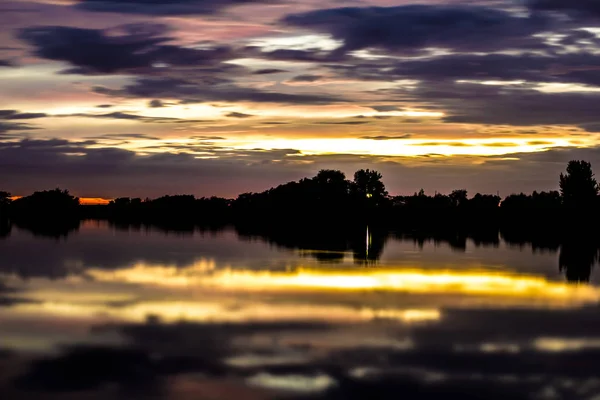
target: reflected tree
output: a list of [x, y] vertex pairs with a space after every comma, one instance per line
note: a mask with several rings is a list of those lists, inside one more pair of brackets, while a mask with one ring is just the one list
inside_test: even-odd
[[12, 225], [9, 219], [5, 218], [0, 218], [0, 239], [8, 238], [10, 236], [12, 228]]
[[354, 236], [351, 245], [355, 264], [376, 264], [380, 259], [383, 252], [388, 235], [386, 231], [375, 228], [371, 228], [367, 226], [362, 236]]
[[594, 266], [598, 262], [599, 256], [599, 249], [597, 244], [591, 240], [587, 240], [584, 238], [572, 238], [562, 243], [559, 258], [559, 269], [564, 272], [568, 282], [577, 283], [590, 282], [591, 272]]

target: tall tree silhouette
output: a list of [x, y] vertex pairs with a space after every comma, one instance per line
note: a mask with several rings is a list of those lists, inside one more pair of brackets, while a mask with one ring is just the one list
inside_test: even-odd
[[374, 170], [365, 169], [361, 169], [354, 174], [354, 180], [352, 186], [352, 190], [357, 199], [361, 200], [367, 204], [372, 205], [380, 205], [387, 197], [388, 193], [382, 180], [382, 175], [378, 172]]
[[468, 200], [468, 194], [467, 190], [463, 189], [458, 189], [460, 190], [454, 190], [450, 193], [449, 197], [454, 207], [460, 206], [466, 204]]
[[340, 206], [346, 201], [349, 193], [349, 184], [344, 173], [338, 170], [320, 170], [316, 176], [312, 180], [316, 186], [317, 201], [326, 206], [333, 205]]
[[579, 207], [589, 207], [594, 204], [599, 191], [598, 184], [594, 176], [590, 163], [585, 161], [574, 161], [569, 162], [567, 168], [567, 174], [560, 174], [560, 188], [563, 199], [564, 205], [570, 208]]

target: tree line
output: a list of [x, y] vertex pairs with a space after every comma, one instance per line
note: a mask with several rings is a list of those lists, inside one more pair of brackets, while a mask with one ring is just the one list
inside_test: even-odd
[[147, 199], [123, 197], [115, 199], [105, 206], [84, 206], [67, 190], [58, 189], [41, 191], [13, 200], [9, 192], [0, 191], [0, 218], [7, 217], [17, 222], [62, 221], [78, 218], [103, 218], [126, 221], [171, 222], [192, 223], [203, 222], [226, 223], [230, 222], [249, 223], [329, 222], [341, 223], [376, 222], [434, 227], [467, 223], [494, 226], [500, 223], [512, 223], [524, 220], [538, 222], [546, 221], [550, 217], [555, 223], [569, 221], [574, 213], [590, 212], [600, 205], [599, 187], [589, 161], [569, 161], [565, 172], [559, 176], [559, 191], [512, 194], [503, 199], [496, 195], [478, 193], [470, 198], [466, 190], [458, 189], [446, 194], [426, 195], [423, 190], [408, 196], [391, 196], [386, 189], [382, 176], [378, 171], [363, 169], [356, 172], [351, 181], [339, 170], [320, 170], [316, 176], [286, 183], [262, 192], [241, 194], [235, 199], [216, 197], [197, 198], [192, 195], [178, 195]]

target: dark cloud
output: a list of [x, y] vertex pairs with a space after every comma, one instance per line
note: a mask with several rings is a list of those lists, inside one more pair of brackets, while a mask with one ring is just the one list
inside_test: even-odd
[[110, 104], [102, 104], [95, 107], [100, 108], [111, 108], [115, 106], [111, 104]]
[[121, 134], [107, 134], [96, 136], [90, 137], [87, 139], [98, 140], [108, 139], [117, 140], [141, 139], [146, 140], [160, 140], [160, 138], [158, 137], [145, 134], [133, 133], [123, 133]]
[[320, 75], [312, 75], [306, 74], [308, 75], [300, 75], [296, 76], [289, 80], [289, 82], [306, 82], [310, 83], [319, 81], [324, 77]]
[[0, 67], [14, 67], [15, 65], [14, 63], [8, 60], [6, 60], [0, 59]]
[[15, 131], [20, 131], [38, 129], [35, 127], [27, 124], [11, 122], [5, 122], [0, 120], [0, 134], [4, 134], [8, 132]]
[[241, 87], [227, 81], [212, 84], [203, 82], [197, 82], [175, 78], [165, 77], [163, 78], [137, 78], [135, 82], [120, 89], [111, 89], [103, 87], [95, 87], [94, 92], [111, 96], [152, 98], [156, 97], [180, 100], [184, 103], [199, 103], [213, 101], [239, 102], [248, 101], [252, 102], [271, 103], [314, 104], [326, 104], [343, 101], [334, 95], [322, 94], [298, 94], [284, 93]]
[[445, 111], [447, 115], [444, 120], [448, 122], [461, 123], [472, 123], [525, 126], [532, 125], [572, 125], [595, 124], [600, 121], [595, 105], [600, 98], [600, 94], [593, 92], [580, 92], [546, 93], [535, 90], [527, 85], [510, 87], [469, 83], [432, 83], [421, 85], [412, 93], [418, 101], [430, 103], [432, 108]]
[[16, 110], [0, 110], [0, 120], [19, 120], [36, 119], [43, 118], [48, 115], [44, 113], [23, 113]]
[[202, 141], [210, 141], [221, 140], [225, 140], [225, 138], [224, 137], [216, 136], [192, 136], [191, 139]]
[[147, 123], [172, 123], [176, 124], [199, 123], [208, 122], [204, 120], [181, 119], [166, 117], [155, 117], [143, 116], [122, 112], [111, 112], [113, 113], [99, 114], [88, 114], [84, 113], [61, 115], [54, 115], [57, 117], [82, 117], [86, 118], [109, 119], [115, 119], [137, 121]]
[[529, 7], [534, 10], [551, 11], [563, 12], [578, 17], [600, 17], [600, 3], [596, 0], [579, 0], [575, 1], [563, 0], [529, 0], [528, 3]]
[[288, 71], [280, 69], [260, 69], [253, 72], [256, 75], [265, 75], [283, 73], [288, 72]]
[[434, 47], [462, 51], [487, 51], [545, 47], [540, 39], [532, 36], [550, 29], [553, 21], [543, 16], [533, 16], [527, 17], [517, 16], [503, 10], [479, 6], [443, 5], [408, 5], [393, 7], [377, 7], [324, 9], [286, 16], [283, 20], [285, 24], [297, 27], [312, 29], [328, 33], [345, 44], [336, 53], [345, 53], [355, 50], [374, 48], [403, 53], [420, 53], [425, 49]]
[[408, 139], [412, 137], [412, 135], [410, 134], [406, 134], [402, 135], [391, 135], [367, 136], [363, 136], [359, 138], [361, 139], [376, 140], [389, 140]]
[[160, 100], [156, 99], [149, 101], [148, 106], [151, 108], [160, 108], [165, 107], [165, 104]]
[[399, 109], [399, 107], [394, 105], [375, 105], [373, 106], [367, 106], [370, 108], [378, 112], [387, 112], [398, 111]]
[[160, 72], [162, 68], [183, 67], [192, 67], [197, 68], [216, 65], [233, 57], [232, 49], [225, 46], [199, 49], [182, 47], [168, 44], [172, 39], [166, 36], [166, 28], [160, 25], [138, 24], [121, 27], [116, 33], [109, 30], [102, 30], [56, 26], [36, 27], [26, 28], [20, 31], [19, 37], [33, 46], [35, 55], [42, 58], [66, 62], [75, 67], [69, 73], [88, 74], [104, 74], [130, 72], [143, 73]]
[[254, 115], [237, 112], [231, 112], [226, 115], [226, 116], [230, 118], [236, 118], [241, 119], [250, 118], [254, 116]]
[[[163, 143], [155, 145], [161, 152], [150, 155], [140, 155], [130, 151], [112, 147], [88, 148], [98, 143], [94, 140], [74, 142], [60, 139], [42, 140], [0, 141], [0, 180], [5, 188], [12, 193], [27, 193], [47, 187], [49, 181], [54, 186], [66, 187], [83, 197], [119, 197], [125, 194], [135, 197], [155, 197], [170, 193], [191, 192], [198, 195], [235, 196], [241, 192], [268, 188], [285, 181], [296, 180], [312, 174], [312, 166], [295, 162], [297, 158], [285, 156], [298, 153], [294, 150], [238, 150], [214, 145], [209, 141], [220, 140], [212, 136], [206, 136], [207, 143], [185, 146], [178, 143]], [[216, 157], [211, 159], [198, 158], [194, 152], [201, 152], [203, 156]], [[283, 160], [273, 169], [273, 159]], [[133, 138], [126, 135], [120, 139], [127, 140]]]
[[[592, 85], [600, 85], [600, 56], [595, 53], [579, 53], [548, 55], [543, 55], [528, 53], [518, 55], [500, 54], [477, 55], [471, 54], [455, 54], [411, 61], [405, 61], [398, 63], [358, 63], [334, 68], [335, 70], [355, 79], [375, 79], [379, 80], [404, 79], [436, 81], [445, 80], [449, 81], [460, 80], [521, 80], [531, 82], [545, 82], [576, 83]], [[382, 106], [387, 108], [391, 111], [394, 106]]]
[[251, 4], [272, 4], [280, 2], [276, 0], [221, 0], [217, 1], [211, 0], [81, 0], [75, 5], [78, 9], [97, 12], [107, 12], [148, 15], [165, 16], [199, 14], [214, 14], [219, 13], [231, 7], [235, 6]]
[[[318, 48], [311, 49], [304, 50], [292, 49], [280, 49], [276, 50], [255, 52], [255, 55], [265, 59], [270, 59], [279, 61], [302, 62], [333, 62], [340, 61], [345, 59], [345, 55], [333, 52], [324, 51]], [[245, 50], [251, 54], [257, 48], [249, 47]]]
[[316, 124], [323, 125], [361, 125], [370, 123], [370, 121], [364, 121], [360, 120], [362, 121], [326, 121], [316, 122]]

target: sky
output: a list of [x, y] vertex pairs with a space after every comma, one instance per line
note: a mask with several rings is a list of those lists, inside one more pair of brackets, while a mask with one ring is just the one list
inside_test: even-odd
[[59, 187], [88, 198], [145, 197], [184, 193], [233, 197], [242, 192], [261, 191], [284, 182], [314, 175], [322, 168], [341, 169], [349, 177], [360, 168], [380, 170], [390, 194], [410, 194], [422, 188], [429, 194], [463, 188], [471, 192], [506, 194], [558, 189], [558, 176], [570, 159], [583, 159], [600, 166], [600, 3], [595, 0], [102, 0], [2, 0], [0, 12], [0, 189], [19, 195]]

